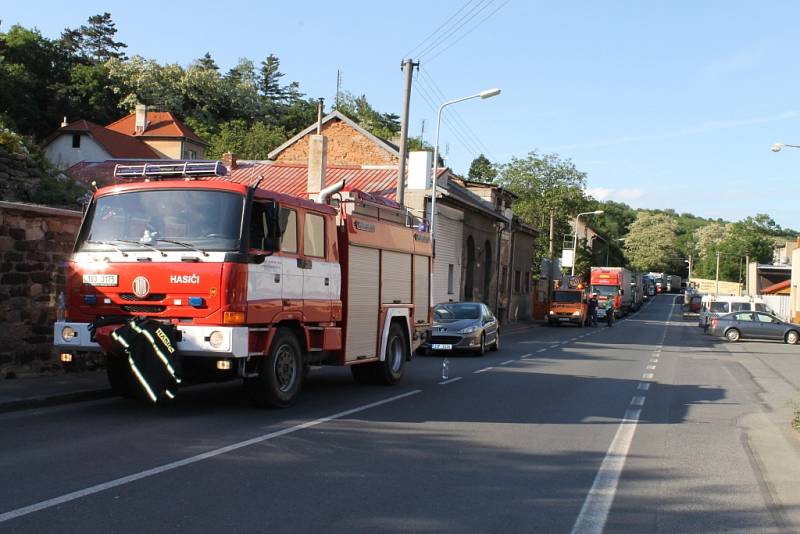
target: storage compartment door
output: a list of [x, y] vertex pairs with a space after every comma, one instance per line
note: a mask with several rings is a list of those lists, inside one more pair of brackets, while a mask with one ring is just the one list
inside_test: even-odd
[[411, 260], [411, 254], [389, 251], [382, 251], [381, 292], [381, 302], [385, 304], [411, 304], [412, 291]]
[[380, 307], [379, 295], [380, 287], [379, 275], [380, 261], [380, 250], [356, 246], [350, 246], [349, 250], [347, 290], [347, 304], [346, 361], [352, 361], [364, 357], [372, 358], [376, 356], [377, 348], [377, 338]]
[[414, 292], [413, 298], [414, 308], [414, 323], [427, 322], [429, 303], [429, 294], [428, 290], [430, 278], [429, 267], [429, 258], [425, 256], [414, 255], [414, 280], [413, 284]]

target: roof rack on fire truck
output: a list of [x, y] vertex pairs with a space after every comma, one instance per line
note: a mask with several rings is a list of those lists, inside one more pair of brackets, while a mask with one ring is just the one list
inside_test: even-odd
[[154, 178], [185, 177], [187, 178], [207, 176], [226, 176], [227, 170], [221, 161], [201, 161], [189, 162], [185, 162], [130, 164], [126, 165], [116, 164], [114, 170], [114, 177], [125, 178], [143, 178], [147, 179]]

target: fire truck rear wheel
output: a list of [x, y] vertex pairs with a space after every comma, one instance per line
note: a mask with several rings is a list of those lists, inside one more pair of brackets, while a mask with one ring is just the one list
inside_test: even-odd
[[295, 335], [288, 329], [280, 328], [273, 339], [268, 356], [262, 360], [257, 377], [248, 378], [245, 384], [249, 395], [256, 405], [263, 407], [270, 407], [283, 408], [291, 405], [299, 392], [303, 381], [303, 368], [302, 351]]
[[375, 378], [378, 383], [386, 385], [394, 385], [402, 379], [409, 349], [405, 334], [401, 326], [397, 323], [392, 323], [387, 337], [385, 359], [381, 362], [375, 363]]

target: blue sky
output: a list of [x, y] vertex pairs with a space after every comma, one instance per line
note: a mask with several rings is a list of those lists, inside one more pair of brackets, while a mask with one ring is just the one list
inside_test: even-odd
[[[412, 98], [411, 133], [418, 135], [425, 120], [425, 140], [434, 141], [435, 109], [441, 102], [498, 86], [504, 93], [492, 99], [467, 101], [447, 109], [440, 143], [455, 171], [464, 173], [478, 151], [501, 163], [534, 150], [559, 153], [588, 174], [589, 191], [598, 198], [623, 201], [636, 207], [669, 208], [702, 216], [737, 220], [759, 212], [771, 214], [781, 226], [800, 227], [797, 208], [800, 150], [787, 149], [775, 155], [768, 149], [776, 140], [800, 145], [800, 71], [795, 62], [799, 41], [800, 4], [792, 2], [682, 1], [658, 3], [634, 1], [531, 2], [522, 0], [407, 1], [403, 3], [364, 1], [306, 2], [155, 2], [41, 1], [36, 3], [4, 0], [2, 28], [18, 23], [39, 28], [45, 36], [56, 37], [64, 27], [78, 27], [91, 15], [110, 10], [129, 53], [185, 65], [209, 51], [224, 70], [244, 56], [258, 62], [272, 52], [279, 57], [287, 80], [297, 80], [306, 94], [333, 102], [337, 69], [341, 70], [344, 89], [366, 96], [381, 111], [399, 112], [402, 86], [400, 62], [410, 51], [423, 65]], [[422, 42], [455, 13], [455, 17], [431, 40]]]

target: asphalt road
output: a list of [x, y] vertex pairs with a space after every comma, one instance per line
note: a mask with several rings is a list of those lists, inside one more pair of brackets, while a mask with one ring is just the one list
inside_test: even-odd
[[[702, 334], [694, 324], [683, 322], [671, 296], [663, 296], [612, 328], [532, 328], [504, 335], [502, 350], [482, 357], [450, 356], [449, 380], [441, 380], [442, 356], [419, 357], [412, 362], [401, 386], [355, 386], [346, 368], [313, 370], [297, 405], [285, 411], [251, 409], [237, 384], [186, 389], [172, 405], [152, 407], [114, 399], [0, 415], [0, 532], [492, 532], [797, 532], [787, 497], [800, 488], [775, 474], [774, 460], [800, 462], [800, 449], [788, 430], [775, 436], [770, 422], [750, 419], [771, 416], [762, 385], [736, 358], [769, 362], [772, 356], [800, 358], [800, 348], [771, 343], [727, 345]], [[771, 443], [774, 456], [764, 456]]]

